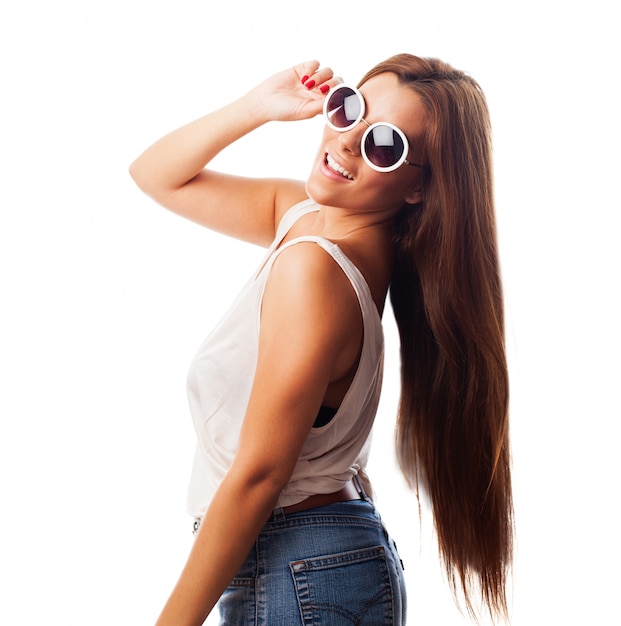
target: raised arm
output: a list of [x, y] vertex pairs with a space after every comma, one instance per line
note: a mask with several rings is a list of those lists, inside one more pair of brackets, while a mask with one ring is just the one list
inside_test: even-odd
[[[285, 209], [305, 197], [304, 184], [298, 181], [244, 178], [218, 173], [203, 168], [224, 148], [253, 130], [271, 120], [290, 121], [310, 118], [321, 112], [324, 93], [334, 81], [330, 68], [320, 68], [318, 62], [310, 60], [271, 77], [234, 102], [172, 132], [155, 143], [133, 162], [130, 168], [130, 174], [141, 189], [166, 208], [213, 230], [261, 245], [269, 245], [274, 235], [277, 222]], [[302, 77], [309, 77], [303, 85]]]

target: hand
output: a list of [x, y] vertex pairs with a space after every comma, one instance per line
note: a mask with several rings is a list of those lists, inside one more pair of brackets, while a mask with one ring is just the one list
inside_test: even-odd
[[321, 68], [318, 61], [309, 61], [298, 65], [275, 75], [260, 84], [247, 95], [254, 100], [254, 104], [262, 111], [264, 116], [269, 120], [288, 121], [307, 119], [311, 118], [321, 113], [324, 99], [328, 89], [341, 82], [341, 79], [334, 77], [331, 68]]

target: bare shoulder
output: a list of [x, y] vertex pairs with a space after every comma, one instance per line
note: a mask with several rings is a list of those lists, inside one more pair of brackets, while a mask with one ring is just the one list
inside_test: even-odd
[[353, 290], [349, 280], [337, 262], [328, 251], [314, 241], [298, 241], [279, 252], [272, 269], [272, 274], [276, 280], [283, 280], [289, 283], [289, 288], [298, 285], [302, 290], [319, 293], [330, 294], [335, 287], [349, 286]]
[[361, 314], [357, 296], [348, 278], [333, 257], [317, 243], [305, 241], [294, 244], [281, 251], [273, 264], [266, 288], [265, 299], [269, 302], [277, 303], [278, 309], [287, 315], [295, 315], [296, 323], [311, 326], [313, 330], [334, 337], [350, 330], [355, 330], [361, 324]]
[[315, 242], [304, 241], [296, 243], [282, 250], [273, 264], [266, 286], [261, 311], [258, 372], [266, 372], [266, 380], [287, 380], [294, 397], [299, 399], [315, 388], [317, 405], [325, 398], [330, 406], [338, 406], [345, 394], [354, 375], [363, 342], [363, 322], [361, 309], [354, 289], [346, 275], [331, 255]]

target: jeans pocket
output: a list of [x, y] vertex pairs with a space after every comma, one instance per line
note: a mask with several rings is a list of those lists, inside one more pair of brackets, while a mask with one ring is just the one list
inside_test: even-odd
[[383, 545], [336, 554], [323, 556], [290, 562], [290, 568], [292, 573], [302, 620], [304, 626], [327, 624], [334, 626], [362, 625], [367, 626], [388, 626], [393, 624], [393, 593], [389, 566]]

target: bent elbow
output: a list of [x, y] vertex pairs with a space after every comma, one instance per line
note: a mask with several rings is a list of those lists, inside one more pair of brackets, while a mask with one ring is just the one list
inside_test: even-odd
[[142, 165], [141, 158], [139, 157], [130, 164], [128, 170], [130, 176], [136, 185], [143, 191], [147, 193], [149, 177], [146, 174]]
[[249, 488], [254, 488], [262, 492], [266, 498], [272, 498], [277, 499], [282, 491], [288, 483], [289, 477], [284, 475], [280, 468], [275, 468], [270, 471], [263, 471], [255, 472], [246, 476], [247, 483]]
[[243, 486], [244, 491], [250, 492], [251, 491], [258, 495], [261, 499], [271, 501], [276, 501], [281, 493], [288, 483], [290, 478], [291, 472], [285, 471], [283, 467], [276, 466], [268, 463], [269, 464], [250, 464], [240, 468], [239, 466], [232, 468], [232, 473]]

